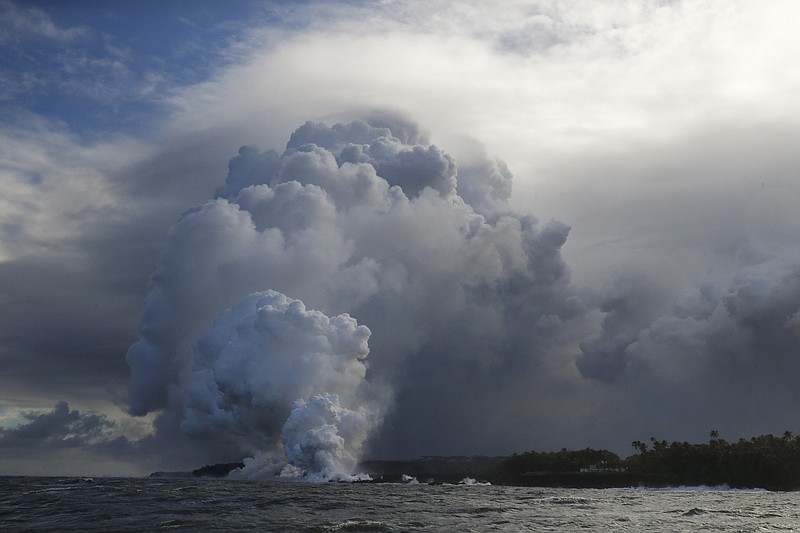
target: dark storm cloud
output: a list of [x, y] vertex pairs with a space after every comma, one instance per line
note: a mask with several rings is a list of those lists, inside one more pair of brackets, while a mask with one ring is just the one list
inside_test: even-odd
[[576, 361], [578, 369], [586, 376], [606, 381], [614, 381], [624, 372], [628, 363], [627, 348], [636, 341], [642, 329], [652, 320], [659, 316], [658, 304], [662, 302], [666, 296], [656, 282], [644, 273], [621, 275], [615, 280], [613, 288], [600, 299], [597, 309], [603, 314], [600, 334], [591, 338], [585, 339], [580, 343], [582, 354]]
[[22, 451], [65, 448], [87, 448], [99, 442], [104, 442], [115, 425], [103, 415], [94, 413], [81, 413], [76, 410], [71, 410], [66, 402], [58, 402], [50, 412], [40, 413], [27, 413], [23, 414], [24, 423], [12, 429], [0, 428], [0, 449], [10, 453]]
[[[0, 375], [0, 392], [6, 405], [37, 409], [66, 398], [83, 408], [104, 409], [124, 396], [130, 374], [125, 362], [125, 350], [134, 341], [148, 282], [169, 229], [186, 207], [211, 196], [231, 150], [199, 136], [168, 143], [156, 149], [122, 138], [118, 144], [85, 144], [63, 131], [47, 131], [41, 120], [29, 122], [27, 130], [17, 121], [5, 125], [0, 134], [2, 152], [6, 158], [2, 170], [6, 185], [1, 201], [4, 219], [15, 223], [0, 227], [0, 290], [0, 359], [5, 370]], [[21, 169], [29, 169], [40, 178], [31, 181]]]
[[[97, 389], [120, 391], [127, 373], [121, 356], [134, 331], [137, 316], [136, 309], [142, 298], [142, 285], [147, 278], [143, 275], [147, 267], [136, 260], [123, 264], [130, 248], [119, 243], [96, 254], [76, 252], [66, 253], [46, 253], [4, 262], [0, 266], [0, 300], [2, 304], [0, 333], [3, 339], [2, 356], [6, 370], [0, 380], [5, 393], [13, 397], [27, 390], [51, 398], [55, 395], [74, 395], [75, 391], [86, 399], [97, 395]], [[87, 251], [92, 250], [92, 239], [83, 244]]]
[[664, 372], [663, 368], [674, 364], [673, 374], [680, 380], [698, 373], [701, 381], [716, 382], [713, 386], [761, 386], [770, 382], [773, 395], [778, 387], [794, 393], [794, 378], [800, 370], [800, 336], [797, 325], [800, 308], [800, 262], [797, 257], [776, 257], [762, 256], [750, 259], [738, 268], [723, 275], [718, 274], [705, 281], [699, 289], [688, 291], [675, 307], [674, 312], [646, 324], [623, 349], [623, 357], [645, 368], [652, 367], [657, 372]]
[[[51, 410], [23, 411], [15, 416], [16, 421], [8, 427], [0, 427], [0, 467], [5, 475], [119, 475], [126, 472], [132, 475], [141, 475], [143, 465], [158, 464], [159, 458], [151, 463], [152, 453], [139, 442], [133, 442], [121, 433], [123, 429], [117, 422], [100, 413], [88, 410], [71, 409], [67, 402], [60, 401]], [[125, 462], [138, 466], [126, 467]]]

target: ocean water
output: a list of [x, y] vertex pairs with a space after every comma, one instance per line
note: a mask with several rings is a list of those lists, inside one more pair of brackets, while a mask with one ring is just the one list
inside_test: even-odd
[[616, 531], [645, 532], [711, 531], [740, 532], [800, 531], [800, 493], [695, 489], [650, 490], [646, 489], [554, 489], [494, 486], [252, 482], [202, 479], [62, 478], [0, 477], [0, 530], [5, 531], [275, 531], [330, 532], [336, 531], [423, 532]]

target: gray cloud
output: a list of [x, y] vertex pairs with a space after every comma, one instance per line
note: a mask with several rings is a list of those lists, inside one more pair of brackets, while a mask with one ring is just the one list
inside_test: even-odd
[[10, 427], [0, 427], [0, 468], [5, 475], [105, 475], [110, 476], [127, 475], [141, 475], [160, 463], [161, 457], [153, 454], [144, 446], [122, 434], [126, 428], [104, 414], [95, 411], [71, 409], [67, 402], [60, 401], [51, 410], [22, 411]]
[[[149, 152], [137, 145], [125, 145], [126, 161], [120, 161], [116, 146], [102, 145], [82, 148], [69, 137], [53, 134], [36, 136], [32, 142], [50, 147], [45, 152], [19, 150], [13, 139], [17, 130], [10, 128], [3, 131], [4, 154], [39, 173], [41, 181], [9, 180], [3, 205], [2, 250], [4, 260], [0, 264], [0, 307], [1, 356], [7, 370], [0, 377], [5, 402], [30, 394], [37, 398], [34, 408], [66, 397], [83, 406], [120, 399], [130, 375], [123, 354], [134, 339], [149, 276], [156, 262], [168, 229], [186, 206], [208, 196], [215, 186], [210, 180], [205, 191], [200, 185], [205, 174], [194, 166], [206, 164], [196, 158], [183, 160], [181, 147]], [[133, 184], [142, 176], [162, 185], [160, 194]], [[101, 172], [96, 169], [97, 160], [118, 161]], [[6, 177], [15, 178], [16, 166], [8, 165]], [[186, 174], [192, 175], [197, 188], [186, 186]], [[180, 182], [182, 187], [168, 187], [172, 180]]]
[[577, 368], [586, 376], [606, 381], [615, 381], [626, 369], [628, 358], [626, 351], [637, 339], [642, 329], [659, 315], [659, 306], [667, 296], [663, 288], [658, 287], [656, 282], [645, 273], [632, 273], [616, 278], [613, 288], [599, 300], [598, 309], [603, 315], [601, 331], [597, 336], [583, 340], [580, 344], [582, 355], [576, 361]]
[[86, 448], [106, 439], [115, 424], [103, 415], [95, 413], [83, 414], [76, 410], [70, 410], [67, 402], [60, 402], [49, 412], [39, 414], [33, 413], [27, 413], [23, 415], [26, 422], [13, 429], [0, 428], [0, 449], [5, 449], [9, 453], [14, 450], [18, 451], [66, 448]]
[[684, 380], [695, 372], [700, 374], [699, 379], [728, 387], [755, 383], [762, 379], [794, 392], [793, 377], [800, 369], [800, 337], [795, 325], [800, 307], [800, 264], [797, 257], [760, 257], [752, 258], [727, 274], [712, 276], [696, 290], [688, 291], [675, 307], [674, 313], [660, 317], [642, 329], [626, 350], [631, 359], [665, 372], [662, 367], [676, 366], [670, 373]]

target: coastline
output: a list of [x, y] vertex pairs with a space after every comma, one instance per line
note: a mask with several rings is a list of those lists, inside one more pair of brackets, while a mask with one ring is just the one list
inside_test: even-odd
[[[519, 474], [499, 473], [496, 467], [506, 458], [500, 457], [429, 457], [404, 461], [367, 461], [361, 464], [362, 472], [367, 474], [373, 479], [357, 481], [357, 483], [381, 483], [404, 484], [412, 483], [429, 484], [463, 484], [465, 479], [471, 479], [483, 484], [502, 486], [580, 489], [615, 489], [630, 488], [680, 490], [695, 490], [702, 488], [709, 490], [740, 490], [782, 492], [797, 492], [800, 487], [775, 484], [759, 486], [722, 482], [697, 478], [677, 479], [655, 474], [650, 475], [625, 471], [561, 472], [532, 472]], [[222, 463], [203, 467], [190, 471], [160, 471], [150, 474], [150, 478], [225, 478], [231, 470], [240, 465], [233, 463]]]

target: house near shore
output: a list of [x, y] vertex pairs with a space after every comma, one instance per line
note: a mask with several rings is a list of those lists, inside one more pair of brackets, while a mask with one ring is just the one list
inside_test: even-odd
[[580, 470], [581, 473], [588, 473], [611, 472], [620, 472], [624, 470], [621, 468], [614, 468], [608, 467], [604, 462], [599, 464], [593, 464], [586, 467], [581, 467]]

